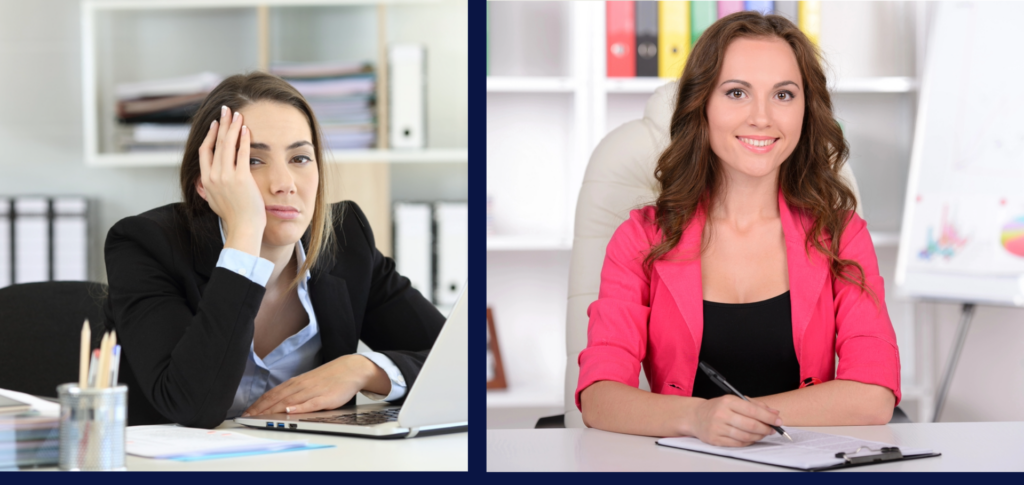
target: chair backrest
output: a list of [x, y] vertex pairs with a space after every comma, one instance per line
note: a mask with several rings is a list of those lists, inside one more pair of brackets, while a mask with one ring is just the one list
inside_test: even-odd
[[[587, 307], [597, 298], [606, 247], [616, 228], [627, 219], [630, 210], [651, 204], [656, 200], [658, 187], [654, 174], [657, 158], [669, 142], [668, 126], [675, 106], [676, 82], [671, 82], [657, 89], [647, 102], [643, 118], [625, 123], [608, 134], [596, 147], [586, 169], [576, 208], [573, 246], [570, 269], [566, 324], [565, 421], [566, 427], [583, 427], [582, 415], [575, 405], [574, 396], [579, 374], [578, 355], [587, 345]], [[851, 169], [847, 163], [841, 171], [858, 201], [856, 212], [862, 217], [859, 192]], [[650, 390], [642, 371], [640, 377], [641, 389]]]
[[78, 381], [81, 330], [84, 318], [90, 319], [92, 348], [98, 348], [104, 330], [103, 303], [106, 293], [106, 285], [90, 282], [68, 281], [19, 284], [0, 289], [0, 388], [14, 390], [40, 396], [57, 397], [56, 387], [60, 384]]

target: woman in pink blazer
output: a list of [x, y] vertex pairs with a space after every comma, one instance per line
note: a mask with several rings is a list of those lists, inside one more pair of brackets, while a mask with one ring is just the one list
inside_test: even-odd
[[[722, 18], [705, 31], [689, 56], [680, 84], [670, 130], [671, 142], [659, 159], [656, 175], [662, 187], [656, 204], [633, 211], [613, 236], [607, 248], [598, 300], [589, 307], [588, 347], [579, 355], [580, 375], [575, 399], [588, 426], [619, 432], [657, 436], [689, 435], [719, 446], [745, 446], [775, 432], [768, 425], [814, 426], [887, 424], [900, 397], [900, 365], [895, 336], [884, 302], [884, 284], [865, 222], [854, 212], [856, 201], [839, 174], [849, 150], [836, 122], [817, 50], [791, 22], [779, 16], [744, 11]], [[712, 365], [754, 401], [749, 403], [717, 389], [697, 367], [700, 360]], [[653, 393], [637, 390], [641, 363]]]

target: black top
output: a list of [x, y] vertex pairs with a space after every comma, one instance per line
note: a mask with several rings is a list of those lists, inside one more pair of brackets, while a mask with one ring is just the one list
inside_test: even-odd
[[[781, 295], [759, 302], [731, 304], [703, 301], [704, 319], [703, 334], [699, 358], [717, 371], [735, 388], [749, 397], [756, 397], [780, 393], [799, 388], [800, 372], [793, 341], [790, 294], [789, 290]], [[710, 399], [727, 394], [698, 368], [696, 374], [692, 396]]]
[[[175, 422], [186, 426], [209, 428], [220, 425], [231, 405], [246, 365], [254, 332], [254, 322], [266, 288], [228, 269], [215, 266], [223, 246], [216, 215], [212, 212], [195, 220], [195, 238], [182, 220], [180, 202], [120, 220], [108, 233], [104, 250], [110, 292], [105, 309], [107, 327], [115, 327], [122, 352], [119, 380], [129, 386], [128, 425]], [[308, 282], [308, 292], [319, 327], [323, 362], [356, 352], [358, 340], [389, 357], [401, 371], [410, 391], [445, 319], [406, 279], [395, 271], [395, 262], [378, 252], [368, 221], [355, 202], [338, 202], [331, 206], [335, 216], [333, 247], [325, 248]], [[308, 249], [310, 233], [308, 229], [301, 242]]]

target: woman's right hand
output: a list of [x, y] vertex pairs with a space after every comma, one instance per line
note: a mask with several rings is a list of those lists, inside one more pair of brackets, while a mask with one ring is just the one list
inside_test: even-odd
[[712, 445], [734, 447], [748, 446], [775, 432], [768, 424], [782, 426], [782, 421], [779, 412], [762, 403], [745, 401], [734, 395], [725, 395], [720, 397], [703, 401], [694, 408], [691, 417], [691, 434], [704, 442]]
[[236, 111], [233, 115], [227, 106], [221, 108], [221, 118], [212, 123], [206, 137], [199, 150], [202, 189], [199, 194], [209, 203], [212, 210], [223, 219], [226, 243], [224, 247], [229, 247], [258, 256], [266, 223], [265, 204], [258, 187], [250, 172], [250, 144], [251, 136], [248, 129], [243, 124], [243, 116]]

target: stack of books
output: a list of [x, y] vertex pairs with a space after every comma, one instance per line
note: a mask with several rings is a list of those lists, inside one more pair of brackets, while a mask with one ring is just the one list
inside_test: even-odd
[[39, 416], [30, 414], [17, 416], [0, 415], [0, 470], [12, 469], [37, 466], [53, 466], [58, 464], [59, 454], [59, 417]]
[[221, 82], [222, 78], [214, 73], [204, 72], [188, 76], [119, 84], [115, 85], [116, 109], [118, 122], [117, 137], [118, 146], [122, 151], [131, 152], [164, 151], [181, 151], [188, 137], [190, 120], [209, 92]]
[[270, 72], [283, 78], [291, 84], [306, 98], [320, 123], [324, 136], [324, 146], [331, 149], [362, 149], [374, 147], [376, 143], [377, 120], [375, 110], [376, 77], [371, 65], [364, 63], [338, 62], [310, 63], [293, 63], [277, 62], [272, 64]]

